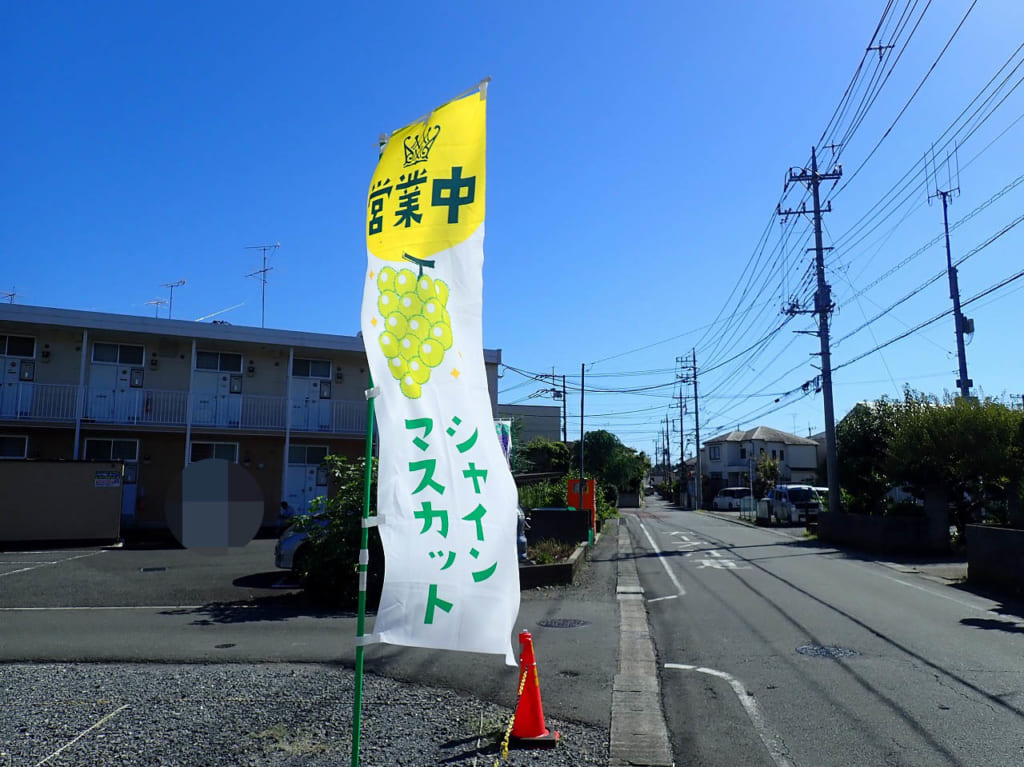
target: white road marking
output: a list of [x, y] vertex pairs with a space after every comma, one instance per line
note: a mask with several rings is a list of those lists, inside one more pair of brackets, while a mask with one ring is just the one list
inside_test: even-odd
[[685, 590], [674, 573], [672, 571], [665, 560], [661, 551], [656, 544], [644, 525], [640, 522], [640, 528], [644, 533], [653, 549], [657, 554], [659, 560], [670, 578], [677, 589], [677, 595], [682, 596], [686, 594]]
[[0, 573], [0, 577], [21, 573], [44, 567], [71, 561], [78, 559], [85, 558], [105, 553], [105, 549], [86, 553], [80, 555], [67, 558], [39, 564], [4, 573]]
[[665, 600], [678, 598], [679, 595], [667, 595], [669, 596], [664, 596], [647, 600], [649, 602], [656, 602]]
[[772, 759], [778, 767], [795, 767], [786, 755], [782, 739], [768, 725], [753, 695], [749, 693], [740, 681], [728, 673], [708, 668], [685, 664], [666, 663], [664, 668], [688, 671], [694, 671], [724, 679], [728, 682], [736, 694], [741, 704], [751, 720], [758, 735], [766, 747]]
[[36, 763], [35, 767], [40, 767], [71, 746], [87, 734], [100, 726], [128, 707], [128, 704], [124, 704], [98, 721], [88, 728], [79, 733], [76, 737], [54, 752], [42, 760]]

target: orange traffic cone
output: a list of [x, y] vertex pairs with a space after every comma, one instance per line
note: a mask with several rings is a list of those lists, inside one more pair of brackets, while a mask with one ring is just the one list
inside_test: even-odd
[[518, 747], [527, 748], [555, 747], [561, 734], [557, 731], [551, 732], [545, 726], [539, 683], [531, 634], [525, 630], [520, 632], [519, 639], [521, 646], [519, 688], [519, 699], [514, 717], [510, 743]]

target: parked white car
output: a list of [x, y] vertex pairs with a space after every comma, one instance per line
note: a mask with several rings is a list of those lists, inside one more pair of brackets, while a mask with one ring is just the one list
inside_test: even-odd
[[724, 488], [717, 493], [712, 503], [713, 510], [737, 510], [741, 508], [741, 499], [751, 497], [751, 490], [747, 487], [733, 487], [731, 488]]

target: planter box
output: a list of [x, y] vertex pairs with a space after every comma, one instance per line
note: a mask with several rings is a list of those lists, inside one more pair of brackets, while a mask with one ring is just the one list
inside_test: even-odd
[[519, 565], [520, 589], [532, 588], [549, 585], [570, 584], [574, 582], [579, 572], [586, 562], [590, 550], [586, 543], [581, 543], [566, 562], [538, 565]]
[[991, 587], [1017, 595], [1024, 595], [1024, 530], [997, 527], [985, 525], [966, 525], [966, 536], [968, 567], [968, 580], [971, 584]]

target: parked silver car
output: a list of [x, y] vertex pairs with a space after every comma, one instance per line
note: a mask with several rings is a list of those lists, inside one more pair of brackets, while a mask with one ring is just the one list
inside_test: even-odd
[[[309, 554], [308, 534], [303, 530], [299, 530], [296, 523], [292, 523], [282, 531], [275, 546], [275, 567], [296, 571], [302, 571], [304, 563], [304, 558]], [[324, 515], [312, 516], [312, 521], [321, 526], [327, 526], [328, 518]]]

